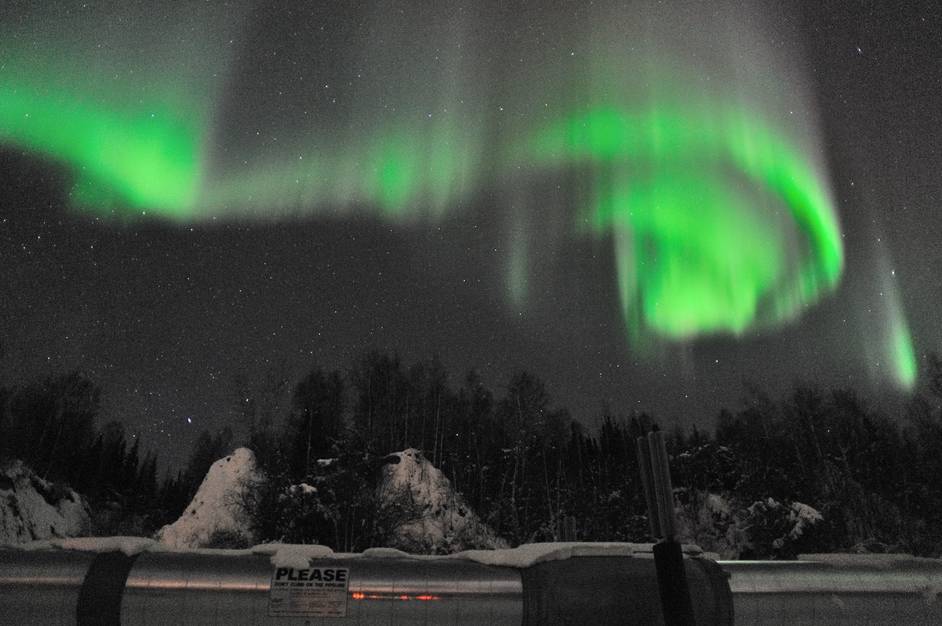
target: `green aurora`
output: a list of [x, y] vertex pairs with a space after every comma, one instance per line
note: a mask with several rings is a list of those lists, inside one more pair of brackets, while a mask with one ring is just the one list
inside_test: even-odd
[[[458, 205], [492, 187], [513, 188], [520, 171], [545, 181], [574, 172], [588, 183], [577, 191], [570, 235], [612, 238], [618, 287], [628, 337], [638, 346], [648, 338], [683, 340], [714, 334], [738, 335], [791, 320], [838, 285], [843, 267], [843, 251], [838, 220], [822, 173], [791, 136], [757, 105], [702, 92], [673, 89], [677, 75], [651, 90], [659, 96], [642, 103], [635, 99], [604, 97], [553, 109], [553, 113], [497, 135], [496, 145], [483, 141], [479, 115], [460, 115], [420, 124], [406, 118], [369, 124], [354, 139], [326, 134], [315, 150], [301, 144], [264, 157], [252, 155], [241, 170], [215, 166], [207, 142], [212, 133], [215, 85], [208, 79], [200, 89], [185, 89], [165, 71], [103, 76], [101, 65], [60, 64], [54, 58], [73, 58], [72, 50], [43, 58], [7, 39], [0, 49], [0, 143], [44, 156], [67, 167], [74, 177], [70, 196], [76, 208], [124, 218], [146, 213], [184, 224], [214, 218], [257, 216], [264, 218], [372, 208], [379, 217], [395, 223], [442, 220]], [[511, 251], [508, 284], [512, 305], [521, 307], [527, 296], [527, 247], [540, 225], [539, 210], [511, 219], [528, 230]], [[902, 315], [897, 315], [889, 340], [898, 385], [911, 389], [917, 379], [912, 343]], [[186, 71], [186, 57], [165, 54], [194, 85], [210, 71]], [[227, 59], [222, 52], [213, 55], [213, 75], [225, 73]]]
[[[0, 27], [0, 143], [41, 155], [67, 167], [73, 176], [70, 193], [74, 206], [106, 215], [121, 213], [132, 216], [150, 210], [172, 220], [188, 220], [201, 191], [204, 145], [220, 70], [228, 63], [222, 44], [238, 12], [228, 16], [194, 3], [188, 5], [188, 24], [178, 24], [169, 16], [114, 2], [103, 20], [100, 7], [68, 19], [38, 11], [27, 25]], [[185, 36], [190, 27], [212, 34], [195, 41]]]

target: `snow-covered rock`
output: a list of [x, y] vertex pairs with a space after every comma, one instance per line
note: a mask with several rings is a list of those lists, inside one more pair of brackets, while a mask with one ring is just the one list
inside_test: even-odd
[[788, 518], [794, 525], [789, 532], [789, 539], [796, 540], [804, 534], [808, 528], [822, 521], [823, 517], [820, 512], [810, 506], [796, 501], [791, 503]]
[[727, 494], [692, 490], [683, 494], [685, 502], [677, 511], [677, 519], [679, 536], [682, 540], [702, 546], [704, 550], [725, 559], [737, 559], [748, 545], [747, 533], [740, 523], [742, 516]]
[[382, 471], [382, 476], [376, 492], [381, 518], [389, 533], [387, 540], [389, 546], [412, 552], [431, 553], [449, 553], [464, 550], [501, 548], [506, 547], [506, 542], [496, 536], [477, 516], [455, 491], [443, 473], [425, 458], [419, 450], [410, 448], [387, 456]]
[[251, 482], [259, 480], [254, 453], [246, 448], [239, 448], [228, 456], [213, 463], [191, 502], [178, 520], [161, 528], [156, 535], [157, 542], [175, 549], [190, 549], [208, 547], [214, 535], [224, 534], [243, 539], [248, 546], [254, 541], [250, 529], [247, 515], [242, 502], [242, 493]]
[[89, 507], [80, 495], [73, 490], [50, 483], [36, 476], [31, 469], [18, 460], [0, 471], [0, 544], [13, 544], [58, 537], [71, 537], [88, 532], [90, 519]]

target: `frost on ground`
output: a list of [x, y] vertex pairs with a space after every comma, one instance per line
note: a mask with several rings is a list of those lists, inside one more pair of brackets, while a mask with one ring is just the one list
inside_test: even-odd
[[376, 492], [381, 517], [388, 530], [387, 545], [410, 552], [442, 554], [472, 549], [506, 548], [506, 542], [496, 536], [453, 489], [447, 477], [424, 457], [420, 451], [411, 448], [386, 456], [381, 479]]
[[56, 537], [70, 537], [89, 532], [90, 512], [87, 504], [79, 494], [72, 490], [41, 479], [28, 467], [19, 461], [15, 461], [0, 471], [0, 544], [14, 544]]
[[254, 453], [246, 448], [239, 448], [228, 456], [215, 462], [210, 468], [191, 502], [177, 521], [162, 528], [156, 534], [157, 542], [174, 549], [191, 549], [209, 546], [214, 535], [225, 534], [240, 536], [249, 546], [254, 540], [250, 531], [246, 512], [242, 503], [242, 494], [247, 485], [260, 479], [257, 472]]

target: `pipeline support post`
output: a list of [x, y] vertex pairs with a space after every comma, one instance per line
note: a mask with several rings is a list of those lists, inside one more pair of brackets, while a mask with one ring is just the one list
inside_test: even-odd
[[659, 591], [665, 624], [669, 626], [695, 626], [694, 616], [681, 545], [675, 540], [675, 529], [676, 525], [668, 457], [662, 431], [652, 431], [645, 437], [639, 437], [636, 442], [639, 459], [639, 468], [648, 510], [649, 526], [654, 537], [662, 539], [654, 545], [653, 551]]

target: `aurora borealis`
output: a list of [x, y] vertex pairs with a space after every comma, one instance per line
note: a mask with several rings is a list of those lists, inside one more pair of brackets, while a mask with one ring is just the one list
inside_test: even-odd
[[[669, 338], [688, 339], [706, 333], [727, 332], [740, 335], [760, 322], [791, 320], [839, 281], [843, 259], [838, 224], [823, 178], [785, 134], [776, 132], [761, 111], [705, 93], [685, 98], [679, 94], [641, 110], [626, 102], [567, 112], [547, 124], [501, 136], [487, 148], [491, 172], [506, 187], [517, 184], [511, 171], [518, 163], [545, 168], [550, 185], [555, 171], [583, 166], [594, 187], [589, 198], [578, 198], [572, 212], [584, 215], [594, 232], [620, 231], [616, 247], [623, 312], [632, 335], [648, 330]], [[329, 142], [287, 163], [253, 167], [229, 179], [207, 180], [203, 140], [209, 133], [201, 123], [212, 102], [178, 102], [145, 75], [141, 87], [121, 81], [99, 96], [100, 67], [85, 76], [81, 69], [36, 62], [14, 48], [4, 54], [15, 61], [3, 71], [0, 138], [69, 165], [76, 176], [72, 196], [77, 206], [95, 211], [110, 207], [133, 216], [150, 210], [171, 220], [193, 222], [208, 214], [222, 217], [248, 209], [262, 217], [286, 209], [302, 215], [356, 204], [393, 219], [417, 210], [435, 218], [483, 185], [495, 185], [481, 169], [485, 151], [474, 139], [483, 129], [449, 123], [424, 130], [404, 124], [365, 132], [352, 146]], [[667, 67], [657, 73], [662, 84], [677, 80]], [[149, 95], [133, 102], [132, 94], [139, 89]], [[173, 59], [182, 64], [171, 71], [185, 72], [186, 59]], [[368, 128], [376, 125], [366, 118], [356, 122]], [[223, 62], [213, 75], [227, 72]], [[660, 84], [650, 91], [667, 91]]]
[[[613, 351], [635, 368], [649, 368], [713, 342], [770, 341], [820, 306], [830, 311], [849, 277], [848, 249], [846, 224], [861, 218], [839, 203], [847, 162], [825, 138], [818, 102], [819, 73], [805, 57], [792, 12], [729, 5], [707, 12], [637, 3], [527, 10], [488, 3], [472, 8], [455, 3], [336, 8], [317, 4], [279, 11], [261, 2], [219, 8], [190, 2], [171, 11], [142, 4], [106, 2], [45, 7], [13, 7], [0, 20], [0, 147], [43, 160], [62, 174], [57, 180], [71, 219], [98, 218], [102, 231], [154, 225], [182, 232], [207, 228], [268, 228], [328, 220], [356, 232], [365, 221], [409, 239], [437, 232], [460, 233], [471, 224], [489, 237], [456, 234], [460, 249], [493, 256], [474, 280], [489, 284], [507, 320], [527, 316], [530, 332], [539, 333], [549, 293], [556, 294], [578, 269], [607, 272], [591, 279], [603, 287], [588, 307], [618, 310], [621, 327], [606, 334]], [[860, 334], [871, 377], [908, 391], [917, 383], [920, 343], [914, 339], [888, 247], [878, 245], [869, 268], [885, 302]], [[437, 255], [423, 264], [473, 274], [476, 267]]]
[[[71, 196], [76, 206], [106, 214], [113, 209], [130, 214], [150, 209], [177, 220], [188, 217], [200, 191], [202, 150], [213, 89], [208, 80], [217, 70], [208, 39], [181, 46], [177, 37], [188, 29], [166, 17], [160, 18], [118, 3], [108, 7], [110, 25], [101, 24], [94, 13], [82, 15], [77, 4], [77, 15], [49, 15], [42, 13], [15, 27], [0, 25], [2, 63], [0, 67], [0, 142], [37, 153], [68, 166], [73, 177]], [[225, 34], [225, 13], [201, 11], [195, 4], [191, 27], [205, 28], [212, 18], [218, 36]], [[195, 58], [206, 59], [205, 63], [193, 63]]]

